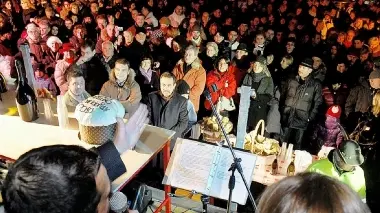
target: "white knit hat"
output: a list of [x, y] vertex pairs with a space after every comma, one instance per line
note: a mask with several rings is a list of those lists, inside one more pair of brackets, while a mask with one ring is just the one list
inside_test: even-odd
[[53, 43], [59, 43], [61, 47], [62, 43], [62, 42], [58, 37], [54, 36], [50, 36], [47, 40], [47, 42], [46, 42], [48, 47], [51, 48], [53, 47]]

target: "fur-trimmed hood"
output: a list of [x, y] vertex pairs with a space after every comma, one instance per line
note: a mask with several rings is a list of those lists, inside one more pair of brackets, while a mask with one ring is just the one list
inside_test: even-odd
[[[131, 68], [129, 68], [129, 73], [126, 81], [123, 87], [125, 88], [128, 87], [126, 88], [130, 88], [135, 84], [136, 84], [135, 78], [136, 74], [136, 72]], [[117, 85], [116, 78], [115, 74], [114, 69], [112, 69], [109, 76], [110, 81], [111, 81], [116, 85]]]
[[[198, 69], [202, 67], [202, 66], [201, 62], [199, 58], [196, 58], [191, 65], [192, 69]], [[178, 65], [179, 65], [183, 68], [184, 63], [185, 63], [183, 59], [180, 59], [177, 64]]]

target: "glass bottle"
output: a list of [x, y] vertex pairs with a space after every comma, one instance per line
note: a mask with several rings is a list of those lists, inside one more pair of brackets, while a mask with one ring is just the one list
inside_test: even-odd
[[15, 66], [17, 71], [18, 77], [18, 83], [16, 91], [16, 103], [19, 115], [23, 121], [28, 122], [34, 121], [34, 120], [38, 119], [38, 114], [37, 101], [35, 93], [31, 87], [27, 84], [25, 75], [25, 71], [23, 63], [19, 60], [15, 60]]

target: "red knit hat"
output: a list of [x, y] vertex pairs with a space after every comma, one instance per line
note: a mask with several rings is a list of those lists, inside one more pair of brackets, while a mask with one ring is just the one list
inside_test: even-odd
[[326, 113], [326, 115], [328, 115], [332, 117], [334, 117], [338, 119], [339, 119], [341, 115], [341, 111], [342, 111], [340, 106], [338, 105], [334, 105], [330, 106]]

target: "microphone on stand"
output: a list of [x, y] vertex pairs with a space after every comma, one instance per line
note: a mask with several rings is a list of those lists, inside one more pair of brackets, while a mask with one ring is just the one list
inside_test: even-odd
[[117, 191], [118, 192], [113, 193], [111, 197], [109, 202], [110, 204], [110, 208], [113, 212], [118, 213], [124, 213], [128, 212], [128, 200], [126, 195], [121, 192]]

